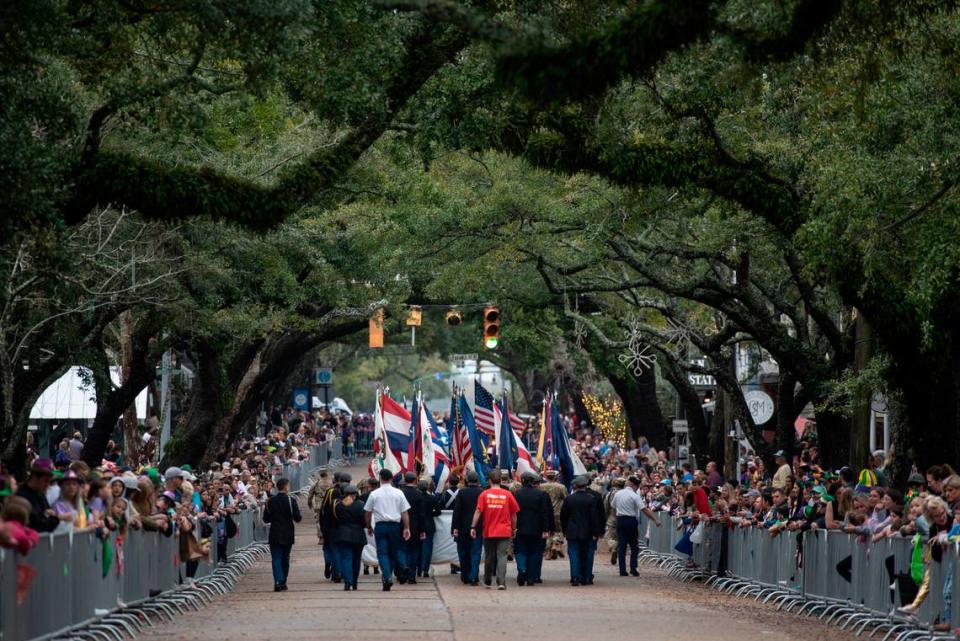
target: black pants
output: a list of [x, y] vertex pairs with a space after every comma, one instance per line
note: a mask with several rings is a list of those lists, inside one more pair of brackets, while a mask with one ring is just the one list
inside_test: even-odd
[[629, 516], [616, 516], [617, 545], [617, 553], [620, 573], [626, 573], [626, 550], [629, 545], [630, 548], [630, 569], [634, 571], [637, 569], [639, 549], [638, 532], [638, 521], [635, 517]]

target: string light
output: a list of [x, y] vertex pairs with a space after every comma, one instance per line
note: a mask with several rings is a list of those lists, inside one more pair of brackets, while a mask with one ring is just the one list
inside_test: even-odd
[[602, 397], [584, 392], [582, 398], [592, 422], [600, 431], [605, 440], [611, 440], [620, 447], [626, 447], [628, 430], [622, 403], [620, 399], [614, 395], [606, 395]]

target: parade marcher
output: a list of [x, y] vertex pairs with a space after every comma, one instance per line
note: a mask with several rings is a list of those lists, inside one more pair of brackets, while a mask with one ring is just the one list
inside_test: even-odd
[[364, 506], [367, 530], [374, 535], [384, 591], [390, 591], [392, 586], [392, 570], [397, 566], [398, 554], [401, 543], [410, 539], [409, 516], [410, 505], [403, 493], [392, 485], [393, 474], [387, 469], [382, 469], [379, 474], [381, 483], [379, 488], [371, 492]]
[[610, 551], [610, 561], [611, 565], [616, 564], [617, 560], [618, 541], [617, 537], [616, 516], [616, 512], [612, 506], [612, 502], [613, 498], [617, 492], [625, 487], [625, 480], [622, 478], [616, 478], [611, 481], [611, 488], [604, 497], [604, 508], [606, 516], [606, 537], [608, 548]]
[[337, 501], [334, 507], [334, 513], [336, 520], [336, 526], [333, 532], [334, 543], [340, 574], [343, 578], [345, 591], [357, 590], [357, 586], [363, 549], [366, 543], [366, 537], [364, 531], [364, 502], [358, 499], [359, 491], [354, 485], [347, 485], [342, 489], [343, 498]]
[[436, 532], [436, 524], [434, 519], [441, 514], [440, 496], [436, 495], [432, 490], [432, 482], [426, 478], [419, 481], [419, 489], [423, 497], [423, 526], [424, 536], [421, 542], [418, 570], [418, 576], [428, 577], [433, 553], [433, 545]]
[[540, 579], [545, 543], [552, 528], [552, 507], [549, 497], [542, 491], [536, 488], [537, 475], [526, 471], [521, 477], [522, 487], [514, 494], [519, 508], [514, 546], [518, 573], [517, 581], [519, 586], [534, 585]]
[[318, 545], [323, 545], [323, 535], [321, 519], [321, 509], [324, 495], [331, 485], [327, 471], [323, 470], [315, 478], [309, 489], [307, 499], [307, 504], [308, 508], [314, 511], [317, 528]]
[[[452, 474], [448, 477], [446, 486], [439, 498], [439, 502], [441, 507], [441, 511], [452, 511], [454, 502], [459, 490], [460, 479], [456, 474]], [[458, 574], [460, 571], [460, 565], [451, 562], [450, 567], [450, 574]]]
[[484, 586], [491, 587], [492, 575], [496, 574], [498, 590], [506, 590], [507, 550], [507, 543], [516, 534], [518, 503], [511, 493], [500, 486], [501, 475], [499, 470], [494, 469], [489, 472], [488, 479], [490, 487], [482, 492], [478, 498], [471, 525], [471, 537], [476, 538], [478, 534], [477, 527], [482, 517], [482, 529], [484, 557]]
[[476, 509], [478, 499], [482, 491], [479, 486], [479, 478], [475, 472], [469, 471], [465, 477], [467, 485], [458, 491], [452, 506], [451, 532], [457, 544], [461, 581], [466, 584], [479, 585], [479, 564], [482, 547], [482, 528], [477, 529], [477, 537], [471, 537], [472, 520]]
[[618, 544], [616, 550], [619, 566], [620, 576], [627, 576], [626, 561], [626, 548], [630, 546], [630, 575], [639, 576], [637, 568], [639, 549], [639, 517], [642, 512], [660, 527], [660, 520], [649, 508], [639, 493], [641, 482], [637, 476], [630, 476], [627, 480], [627, 487], [620, 491], [613, 497], [612, 506], [615, 518]]
[[[560, 524], [560, 512], [564, 501], [567, 497], [567, 490], [565, 486], [557, 481], [559, 476], [559, 472], [555, 470], [550, 470], [544, 473], [547, 482], [541, 484], [540, 489], [546, 493], [550, 498], [554, 513], [554, 519], [556, 523]], [[550, 560], [564, 557], [564, 535], [561, 529], [558, 527], [548, 540], [546, 555], [546, 559]]]
[[268, 500], [263, 513], [263, 521], [270, 524], [270, 528], [268, 540], [271, 552], [272, 567], [275, 584], [274, 592], [286, 591], [289, 571], [291, 549], [295, 541], [295, 522], [300, 522], [302, 518], [297, 502], [287, 493], [289, 488], [289, 479], [282, 478], [277, 481], [277, 494]]
[[596, 504], [596, 499], [586, 491], [588, 480], [585, 476], [579, 476], [573, 479], [574, 492], [565, 499], [561, 508], [560, 525], [566, 538], [570, 565], [571, 585], [576, 586], [593, 584], [592, 568], [589, 564], [591, 542], [595, 540], [597, 531], [604, 525], [598, 518], [599, 513]]
[[399, 488], [409, 503], [409, 523], [410, 537], [401, 543], [398, 558], [398, 567], [396, 572], [399, 583], [416, 584], [417, 575], [419, 564], [422, 542], [426, 538], [425, 523], [425, 502], [424, 497], [418, 486], [418, 479], [416, 473], [407, 471], [404, 475], [404, 485]]
[[332, 535], [336, 525], [334, 510], [335, 503], [342, 498], [342, 484], [350, 481], [350, 474], [336, 472], [333, 476], [333, 484], [324, 492], [320, 507], [320, 525], [322, 533], [322, 540], [324, 563], [324, 576], [336, 583], [340, 582], [341, 578], [334, 548]]

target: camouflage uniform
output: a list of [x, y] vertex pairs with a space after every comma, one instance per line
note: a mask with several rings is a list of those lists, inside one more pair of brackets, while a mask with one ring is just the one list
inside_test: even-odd
[[555, 481], [556, 476], [549, 476], [549, 480], [541, 485], [539, 489], [545, 492], [549, 495], [553, 507], [556, 526], [558, 531], [553, 533], [547, 541], [546, 559], [550, 559], [563, 558], [565, 555], [563, 534], [560, 530], [560, 511], [563, 503], [567, 495], [567, 490], [563, 485]]
[[617, 491], [625, 487], [625, 481], [619, 478], [613, 480], [611, 489], [604, 497], [604, 508], [606, 516], [606, 541], [611, 554], [611, 564], [616, 563], [617, 545], [616, 513], [612, 506], [612, 500]]
[[321, 527], [321, 514], [323, 499], [326, 492], [331, 486], [330, 478], [317, 476], [310, 488], [308, 493], [307, 502], [308, 507], [314, 511], [317, 527], [318, 544], [323, 544], [323, 535]]

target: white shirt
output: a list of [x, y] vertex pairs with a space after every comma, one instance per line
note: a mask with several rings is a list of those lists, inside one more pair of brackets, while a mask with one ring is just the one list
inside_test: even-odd
[[364, 511], [373, 513], [373, 521], [378, 522], [401, 522], [401, 514], [410, 509], [410, 505], [402, 491], [389, 484], [386, 484], [371, 492], [364, 506]]
[[647, 507], [644, 499], [635, 491], [629, 488], [624, 488], [615, 493], [612, 500], [612, 505], [617, 516], [629, 516], [638, 518], [643, 510]]

